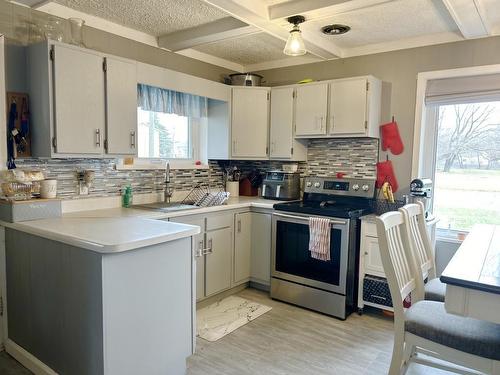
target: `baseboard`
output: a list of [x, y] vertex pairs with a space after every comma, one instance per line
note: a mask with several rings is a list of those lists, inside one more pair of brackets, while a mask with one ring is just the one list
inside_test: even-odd
[[268, 292], [270, 292], [270, 285], [262, 283], [255, 281], [250, 281], [249, 286], [252, 288], [263, 291]]
[[247, 282], [240, 285], [227, 290], [212, 296], [206, 298], [196, 303], [196, 309], [200, 309], [229, 296], [237, 293], [247, 288], [249, 283]]
[[57, 375], [57, 373], [50, 368], [33, 355], [11, 340], [7, 339], [5, 343], [5, 348], [7, 353], [9, 354], [25, 367], [36, 375]]

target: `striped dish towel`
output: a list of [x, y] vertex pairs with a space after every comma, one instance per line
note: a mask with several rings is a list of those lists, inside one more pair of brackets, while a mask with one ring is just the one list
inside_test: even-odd
[[324, 261], [330, 261], [330, 219], [326, 218], [314, 217], [309, 217], [309, 228], [310, 234], [309, 249], [312, 258]]

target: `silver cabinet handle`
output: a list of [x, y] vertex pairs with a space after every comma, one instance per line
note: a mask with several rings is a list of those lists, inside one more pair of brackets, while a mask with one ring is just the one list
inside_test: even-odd
[[96, 129], [95, 133], [96, 137], [96, 147], [101, 147], [101, 133], [100, 129]]
[[135, 131], [131, 131], [130, 134], [131, 139], [130, 142], [131, 142], [130, 144], [131, 148], [135, 148], [136, 146], [136, 133]]
[[238, 233], [241, 233], [241, 219], [239, 219], [237, 223], [237, 229]]
[[213, 239], [209, 239], [208, 242], [208, 247], [203, 249], [202, 254], [205, 255], [211, 254], [213, 253], [212, 240]]
[[203, 255], [203, 241], [199, 241], [198, 244], [198, 249], [197, 249], [195, 257], [202, 257]]

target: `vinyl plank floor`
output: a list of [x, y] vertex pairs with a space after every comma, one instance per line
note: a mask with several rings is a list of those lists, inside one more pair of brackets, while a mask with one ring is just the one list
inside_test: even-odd
[[[198, 338], [196, 353], [188, 359], [188, 375], [215, 374], [265, 374], [278, 375], [301, 374], [348, 374], [387, 374], [392, 352], [393, 336], [393, 320], [386, 317], [377, 310], [370, 311], [361, 316], [353, 314], [345, 321], [269, 299], [268, 294], [252, 289], [247, 289], [237, 294], [241, 297], [270, 306], [272, 310], [226, 336], [216, 342], [209, 342]], [[443, 375], [449, 373], [412, 363], [407, 375]]]
[[[226, 375], [253, 375], [257, 374], [276, 375], [337, 375], [382, 375], [387, 374], [391, 357], [393, 340], [392, 321], [376, 310], [370, 311], [361, 316], [353, 314], [345, 321], [340, 320], [270, 299], [268, 294], [252, 289], [247, 289], [237, 294], [244, 298], [271, 306], [272, 310], [226, 336], [216, 342], [209, 342], [198, 338], [196, 353], [188, 359], [188, 375], [205, 375], [209, 374]], [[31, 373], [5, 352], [0, 352], [0, 375], [27, 375]], [[406, 375], [445, 375], [450, 373], [412, 363]]]

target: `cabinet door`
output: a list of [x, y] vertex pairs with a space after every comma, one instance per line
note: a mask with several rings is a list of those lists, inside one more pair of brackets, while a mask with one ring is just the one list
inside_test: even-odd
[[270, 285], [271, 275], [271, 247], [272, 243], [271, 224], [271, 214], [257, 213], [252, 213], [252, 225], [251, 236], [252, 240], [251, 253], [251, 279], [261, 284]]
[[105, 117], [105, 92], [103, 62], [103, 57], [96, 53], [68, 46], [54, 45], [53, 79], [54, 99], [54, 113], [56, 144], [56, 152], [67, 154], [102, 154], [104, 141]]
[[330, 101], [330, 134], [333, 135], [347, 136], [352, 135], [364, 136], [367, 131], [367, 81], [364, 77], [359, 79], [333, 81], [331, 84]]
[[115, 58], [106, 57], [106, 115], [107, 119], [106, 124], [107, 154], [129, 155], [137, 155], [137, 78], [136, 63]]
[[206, 246], [210, 249], [206, 255], [205, 282], [205, 289], [207, 297], [230, 288], [231, 284], [231, 276], [232, 262], [231, 258], [232, 248], [232, 228], [225, 228], [206, 233]]
[[380, 253], [378, 241], [378, 238], [369, 236], [365, 236], [364, 247], [365, 263], [365, 273], [377, 276], [385, 277], [385, 275]]
[[205, 246], [204, 222], [205, 222], [204, 218], [198, 217], [179, 217], [171, 219], [172, 222], [184, 223], [185, 224], [200, 226], [201, 232], [193, 237], [194, 244], [193, 246], [194, 256], [196, 260], [196, 300], [199, 301], [205, 297], [205, 257], [202, 253]]
[[294, 100], [293, 98], [294, 88], [280, 88], [276, 89], [272, 89], [271, 94], [270, 134], [270, 158], [292, 158], [293, 138], [293, 114]]
[[300, 86], [296, 87], [296, 127], [295, 132], [296, 136], [321, 135], [326, 135], [326, 131], [328, 95], [328, 84], [324, 83], [325, 84], [315, 84]]
[[268, 152], [269, 95], [269, 90], [265, 88], [232, 88], [232, 156], [246, 158], [268, 158]]
[[249, 212], [243, 213], [235, 214], [235, 230], [234, 253], [234, 282], [236, 284], [248, 281], [250, 277], [252, 237], [252, 214]]

